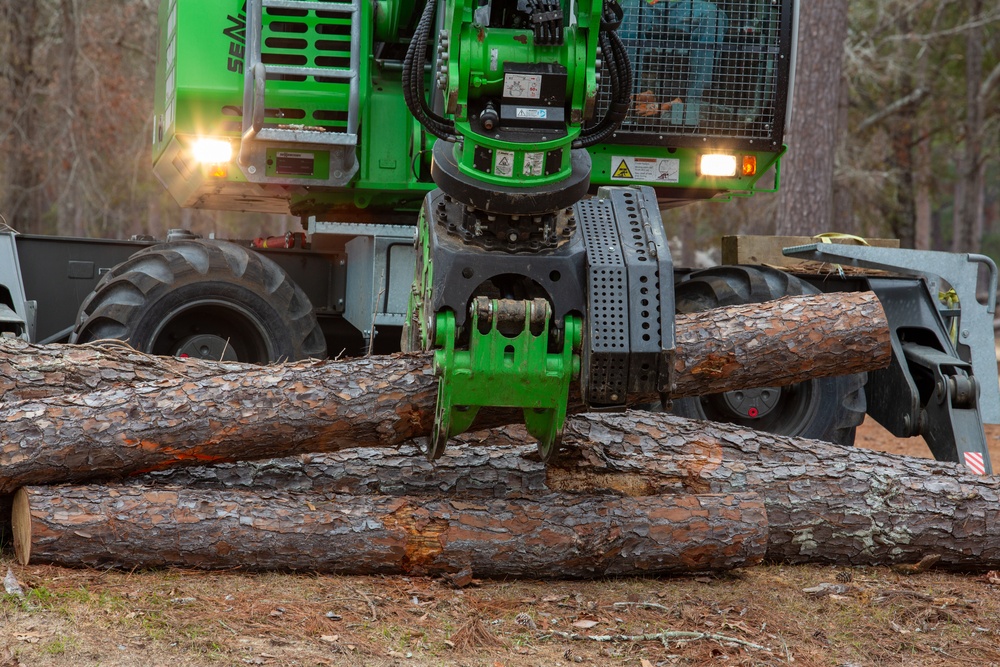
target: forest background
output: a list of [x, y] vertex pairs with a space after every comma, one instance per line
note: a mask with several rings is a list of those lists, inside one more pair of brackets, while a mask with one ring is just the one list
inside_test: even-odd
[[[900, 239], [904, 247], [987, 253], [1000, 261], [1000, 5], [986, 0], [803, 0], [794, 105], [780, 193], [720, 204], [710, 203], [670, 210], [665, 218], [682, 267], [713, 261], [719, 236], [726, 234], [811, 234], [834, 232]], [[150, 162], [152, 96], [157, 48], [157, 0], [0, 0], [0, 214], [17, 232], [117, 238], [146, 233], [162, 239], [170, 228], [183, 227], [204, 235], [243, 238], [300, 229], [295, 218], [179, 209], [153, 175]]]

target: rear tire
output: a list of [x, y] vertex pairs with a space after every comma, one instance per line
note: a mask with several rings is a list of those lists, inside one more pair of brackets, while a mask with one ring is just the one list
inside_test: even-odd
[[274, 261], [237, 244], [210, 240], [186, 240], [151, 247], [140, 251], [105, 275], [82, 305], [71, 342], [84, 343], [102, 339], [122, 339], [138, 350], [153, 354], [265, 363], [326, 356], [325, 340], [307, 296]]
[[[866, 373], [820, 378], [784, 387], [762, 388], [674, 400], [672, 414], [689, 418], [726, 422], [783, 435], [817, 439], [844, 445], [853, 445], [856, 427], [863, 421], [866, 409], [864, 390]], [[694, 313], [717, 307], [762, 302], [786, 296], [820, 293], [817, 289], [805, 281], [778, 270], [765, 267], [739, 266], [721, 266], [692, 273], [676, 285], [676, 308], [678, 313]]]

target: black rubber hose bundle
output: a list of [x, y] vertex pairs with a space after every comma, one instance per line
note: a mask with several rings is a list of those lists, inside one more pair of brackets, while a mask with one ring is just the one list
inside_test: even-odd
[[620, 127], [628, 112], [631, 101], [633, 82], [633, 69], [623, 42], [616, 32], [621, 23], [624, 12], [615, 0], [610, 0], [604, 4], [598, 37], [603, 55], [604, 65], [608, 72], [611, 85], [611, 97], [608, 109], [603, 117], [594, 125], [583, 129], [579, 138], [573, 142], [573, 148], [583, 148], [603, 142]]
[[416, 119], [433, 135], [446, 141], [455, 142], [457, 138], [454, 122], [435, 113], [427, 104], [424, 83], [424, 64], [426, 60], [427, 45], [433, 25], [436, 6], [436, 0], [429, 0], [425, 6], [404, 59], [402, 77], [403, 96], [407, 107]]

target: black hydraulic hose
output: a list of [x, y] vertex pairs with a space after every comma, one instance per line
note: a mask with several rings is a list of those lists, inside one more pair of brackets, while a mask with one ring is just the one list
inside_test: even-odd
[[427, 104], [424, 86], [424, 63], [426, 59], [427, 44], [433, 24], [436, 5], [436, 0], [428, 0], [413, 36], [404, 59], [402, 77], [402, 86], [406, 105], [417, 121], [436, 137], [453, 142], [457, 140], [454, 123], [434, 113]]
[[527, 0], [526, 8], [529, 13], [536, 45], [545, 46], [562, 45], [564, 38], [563, 13], [558, 2], [550, 0]]
[[411, 78], [414, 84], [414, 95], [421, 111], [420, 117], [432, 133], [439, 138], [453, 142], [457, 139], [454, 123], [434, 113], [427, 103], [424, 86], [423, 65], [426, 59], [427, 44], [432, 30], [436, 8], [436, 0], [429, 0], [422, 15], [420, 37], [417, 43], [417, 53], [412, 63]]
[[611, 95], [608, 109], [603, 117], [594, 125], [583, 130], [579, 138], [573, 142], [572, 148], [584, 148], [604, 141], [620, 127], [626, 116], [630, 105], [633, 82], [633, 68], [623, 43], [616, 32], [624, 14], [618, 3], [613, 0], [605, 4], [598, 39], [611, 83]]
[[408, 107], [417, 119], [428, 128], [444, 129], [444, 124], [429, 113], [424, 94], [424, 74], [423, 70], [426, 59], [426, 51], [436, 7], [436, 0], [428, 0], [421, 14], [420, 20], [409, 45], [404, 63], [404, 97]]
[[614, 112], [616, 108], [616, 103], [621, 97], [621, 73], [617, 56], [607, 32], [601, 32], [599, 39], [611, 87], [609, 107], [605, 114], [597, 123], [584, 129], [581, 134], [581, 139], [587, 146], [599, 143], [605, 136], [610, 127], [613, 132]]

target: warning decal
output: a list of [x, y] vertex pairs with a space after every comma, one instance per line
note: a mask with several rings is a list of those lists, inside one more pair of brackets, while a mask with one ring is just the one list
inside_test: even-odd
[[613, 156], [611, 162], [613, 170], [610, 180], [642, 181], [660, 183], [679, 183], [680, 160], [675, 158], [650, 158], [626, 156]]
[[612, 178], [619, 179], [632, 179], [634, 178], [632, 173], [624, 159], [621, 159], [617, 168], [616, 168]]
[[987, 474], [986, 473], [983, 453], [973, 452], [965, 452], [964, 456], [966, 467], [968, 467], [970, 471], [976, 474], [983, 475]]
[[505, 73], [504, 77], [503, 92], [503, 96], [510, 98], [540, 99], [540, 88], [542, 81], [541, 75], [512, 73]]
[[513, 169], [514, 155], [513, 151], [496, 150], [495, 154], [494, 173], [499, 176], [506, 177], [511, 177], [513, 174]]
[[541, 176], [543, 172], [544, 152], [526, 152], [524, 156], [522, 176]]

